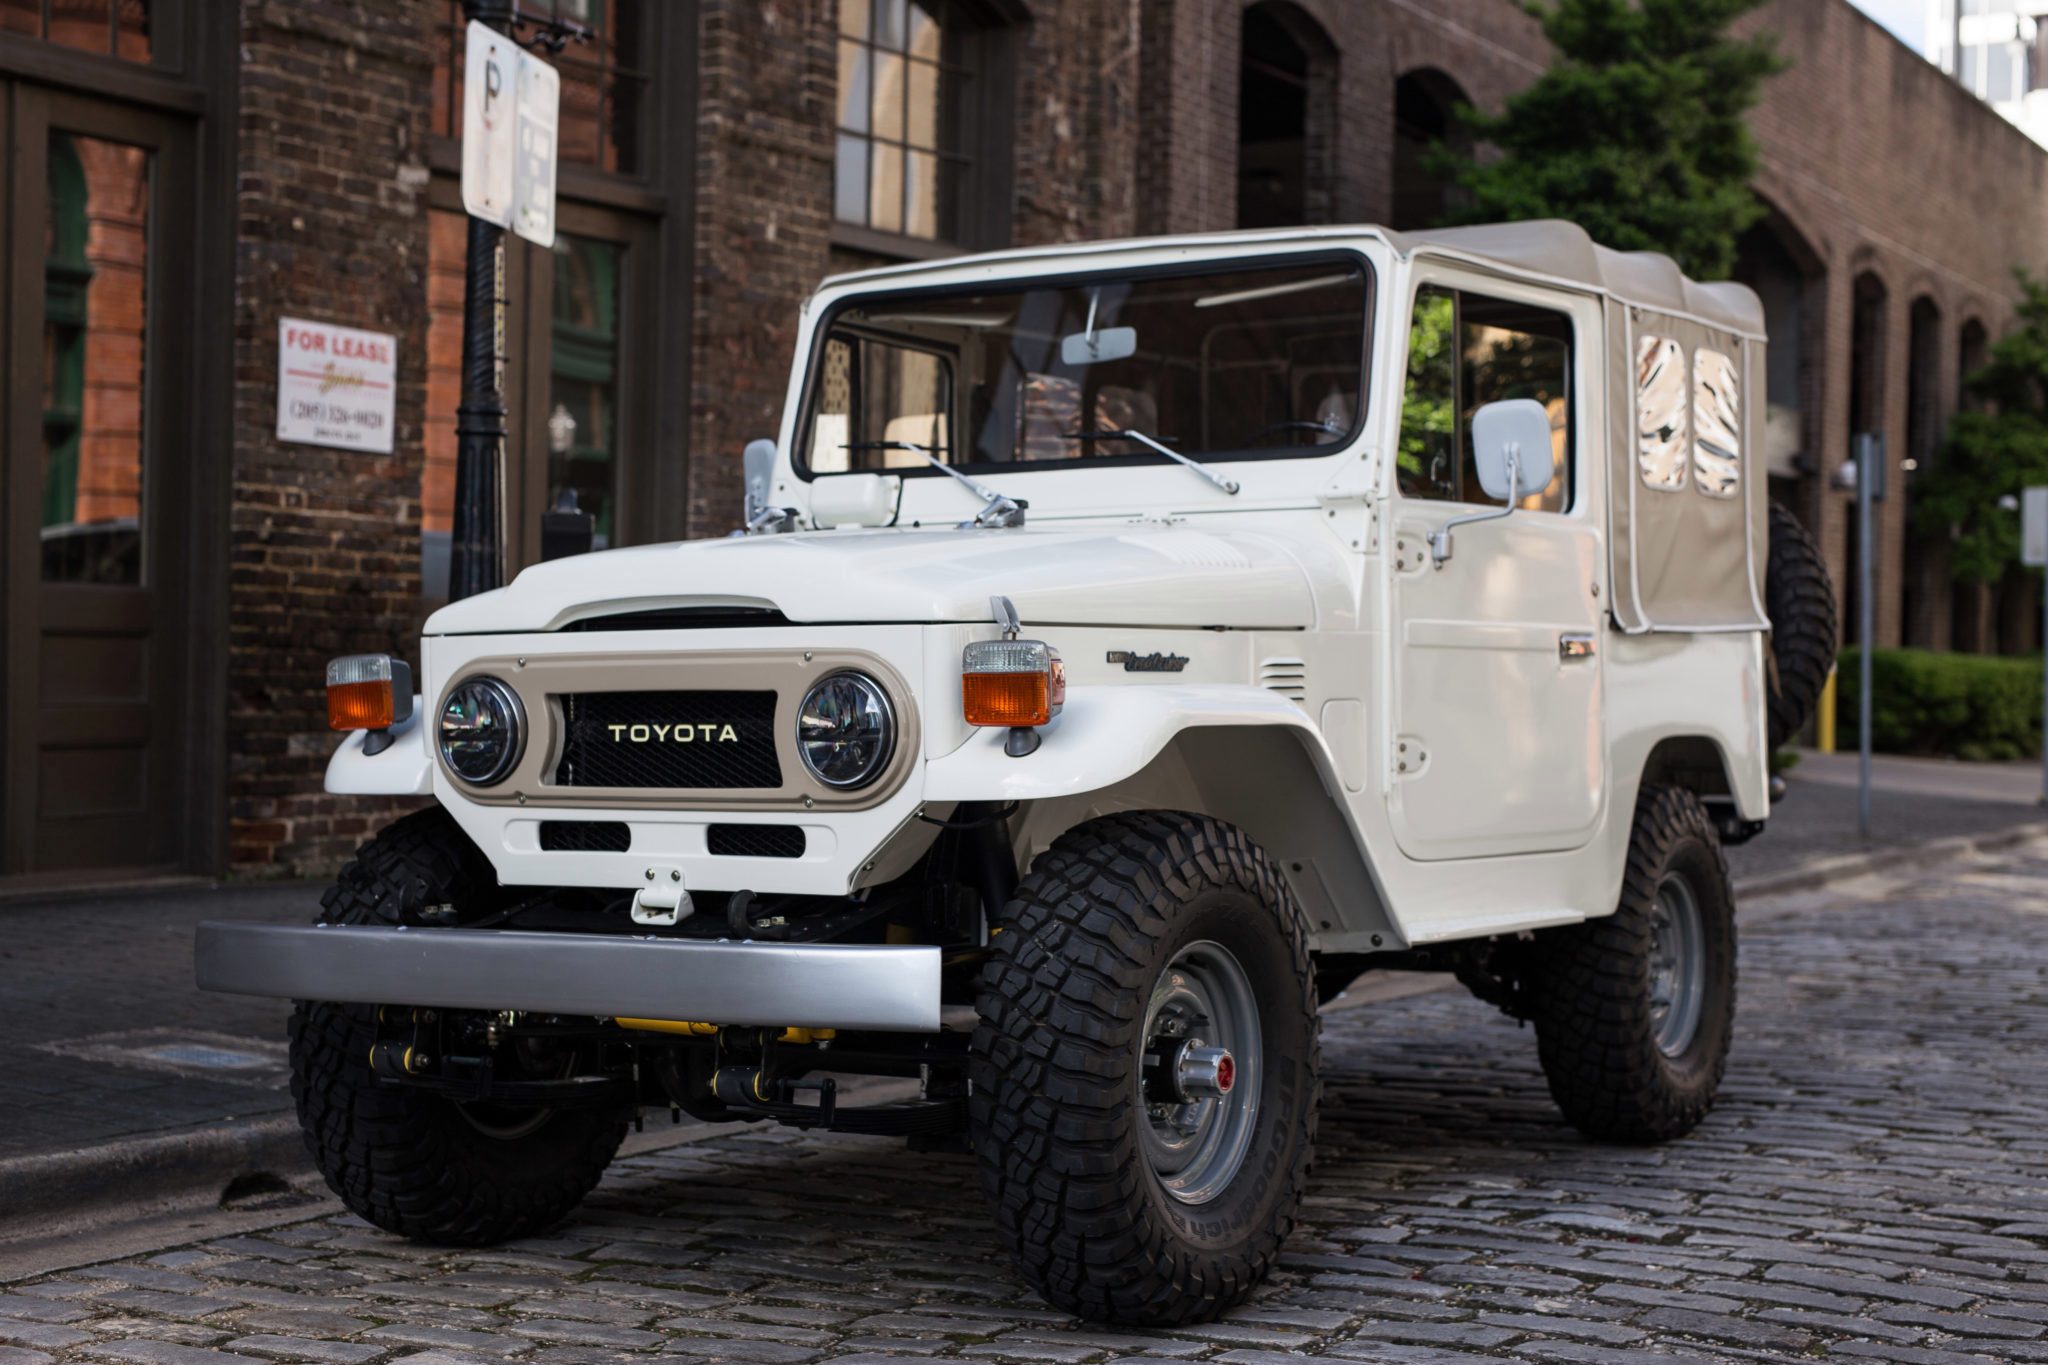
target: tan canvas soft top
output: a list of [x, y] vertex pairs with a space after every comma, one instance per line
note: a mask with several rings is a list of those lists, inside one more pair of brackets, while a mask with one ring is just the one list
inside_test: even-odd
[[[1748, 287], [1734, 283], [1704, 284], [1687, 279], [1670, 258], [1655, 253], [1622, 253], [1599, 246], [1575, 223], [1540, 221], [1387, 235], [1403, 253], [1445, 254], [1513, 275], [1602, 293], [1607, 365], [1607, 461], [1611, 612], [1626, 633], [1768, 630], [1762, 599], [1768, 544], [1762, 429], [1765, 414], [1764, 317], [1760, 301]], [[1664, 467], [1676, 477], [1652, 484], [1639, 461], [1639, 377], [1646, 343], [1675, 359], [1687, 411], [1675, 417], [1686, 447], [1679, 468]], [[1703, 366], [1726, 359], [1709, 386], [1734, 418], [1736, 488], [1732, 496], [1704, 492], [1693, 470], [1699, 458], [1699, 392]]]
[[1389, 241], [1406, 255], [1425, 248], [1462, 255], [1563, 282], [1590, 287], [1621, 301], [1673, 316], [1684, 317], [1751, 339], [1761, 340], [1766, 328], [1761, 302], [1748, 287], [1730, 283], [1701, 283], [1688, 279], [1668, 256], [1649, 252], [1619, 252], [1596, 244], [1581, 226], [1561, 220], [1534, 221], [1405, 232], [1386, 232]]

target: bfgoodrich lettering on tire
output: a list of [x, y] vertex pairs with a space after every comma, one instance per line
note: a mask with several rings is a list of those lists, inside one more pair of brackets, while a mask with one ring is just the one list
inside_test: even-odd
[[1734, 901], [1718, 837], [1704, 807], [1689, 790], [1647, 786], [1639, 798], [1619, 905], [1613, 916], [1538, 934], [1526, 960], [1525, 988], [1548, 1086], [1567, 1119], [1590, 1136], [1634, 1143], [1682, 1136], [1698, 1124], [1712, 1106], [1722, 1076], [1732, 1033], [1736, 971]]
[[995, 927], [979, 987], [980, 1022], [973, 1039], [971, 1123], [978, 1164], [999, 1225], [1025, 1275], [1048, 1301], [1084, 1317], [1134, 1325], [1167, 1325], [1211, 1318], [1244, 1299], [1263, 1275], [1295, 1222], [1313, 1145], [1318, 1097], [1318, 1020], [1303, 917], [1277, 869], [1241, 830], [1199, 815], [1159, 812], [1110, 816], [1070, 830], [1037, 859]]

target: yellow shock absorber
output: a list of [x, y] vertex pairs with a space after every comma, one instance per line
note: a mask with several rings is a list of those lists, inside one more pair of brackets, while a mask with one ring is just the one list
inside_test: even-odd
[[[720, 1027], [709, 1023], [620, 1017], [614, 1020], [621, 1028], [703, 1037], [715, 1036]], [[804, 1045], [836, 1038], [836, 1029], [790, 1027], [783, 1030], [776, 1040], [783, 1043]]]
[[619, 1026], [629, 1029], [695, 1036], [713, 1036], [718, 1032], [717, 1026], [708, 1023], [620, 1017], [614, 1020]]

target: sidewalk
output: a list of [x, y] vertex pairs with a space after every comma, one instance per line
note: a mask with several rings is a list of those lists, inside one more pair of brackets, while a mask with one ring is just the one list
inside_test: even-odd
[[1873, 760], [1872, 844], [1866, 845], [1858, 831], [1858, 761], [1856, 753], [1824, 754], [1806, 749], [1787, 776], [1788, 794], [1775, 806], [1767, 829], [1750, 843], [1728, 850], [1729, 862], [1737, 881], [1780, 873], [1813, 860], [1963, 836], [1982, 836], [2048, 821], [2048, 810], [2040, 807], [2041, 767], [2037, 762], [1970, 764], [1949, 760], [1875, 756]]
[[[265, 884], [0, 904], [0, 1032], [12, 1045], [0, 1058], [0, 1189], [6, 1185], [8, 1161], [137, 1140], [174, 1153], [239, 1121], [284, 1124], [292, 1106], [285, 1085], [284, 1002], [202, 994], [190, 984], [193, 926], [210, 918], [305, 923], [315, 916], [322, 887], [314, 883]], [[1788, 777], [1789, 790], [1764, 834], [1728, 854], [1739, 887], [1818, 866], [1842, 870], [1829, 861], [1946, 838], [2014, 834], [2048, 820], [2035, 801], [2039, 770], [2032, 765], [1968, 765], [1909, 759], [1879, 759], [1874, 803], [1876, 848], [1863, 844], [1856, 832], [1856, 759], [1808, 753]], [[294, 1153], [286, 1134], [271, 1131], [265, 1151]]]
[[36, 1152], [74, 1149], [124, 1138], [282, 1112], [290, 1107], [285, 1089], [284, 1002], [200, 993], [192, 984], [193, 927], [206, 918], [307, 923], [316, 915], [321, 889], [317, 884], [269, 884], [15, 903], [0, 906], [0, 1033], [10, 1044], [0, 1063], [0, 1160]]

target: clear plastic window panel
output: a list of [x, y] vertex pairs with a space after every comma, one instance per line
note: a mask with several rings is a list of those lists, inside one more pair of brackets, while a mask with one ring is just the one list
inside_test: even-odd
[[1741, 424], [1739, 367], [1734, 359], [1723, 352], [1701, 347], [1694, 353], [1694, 412], [1695, 438], [1693, 448], [1694, 479], [1701, 493], [1717, 497], [1734, 497], [1740, 484]]
[[1664, 337], [1645, 334], [1637, 343], [1636, 370], [1636, 411], [1638, 434], [1638, 464], [1643, 484], [1656, 491], [1677, 491], [1684, 487], [1688, 478], [1689, 394], [1687, 390], [1685, 353], [1677, 341]]

